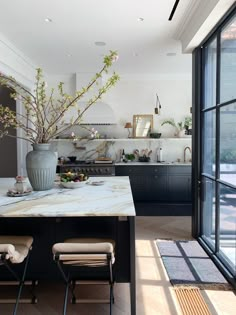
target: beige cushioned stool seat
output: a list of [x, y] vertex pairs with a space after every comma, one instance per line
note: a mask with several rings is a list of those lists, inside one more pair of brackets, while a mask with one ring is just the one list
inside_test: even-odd
[[86, 238], [73, 238], [71, 239], [67, 239], [64, 243], [60, 243], [54, 244], [53, 249], [52, 247], [53, 254], [60, 253], [60, 260], [65, 264], [70, 264], [80, 266], [78, 265], [85, 266], [101, 266], [107, 264], [107, 258], [106, 254], [111, 252], [112, 262], [113, 264], [115, 260], [114, 253], [115, 241], [110, 239]]
[[33, 238], [30, 236], [0, 236], [0, 253], [6, 253], [6, 259], [8, 259], [13, 263], [22, 263], [28, 254], [33, 242]]

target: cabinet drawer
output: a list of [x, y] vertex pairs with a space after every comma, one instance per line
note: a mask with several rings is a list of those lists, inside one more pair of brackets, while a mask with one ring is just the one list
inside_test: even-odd
[[191, 167], [190, 165], [188, 166], [170, 166], [168, 170], [168, 174], [172, 175], [173, 173], [173, 175], [178, 174], [182, 174], [184, 175], [189, 174], [190, 176], [191, 172]]
[[157, 175], [158, 174], [163, 175], [167, 174], [168, 167], [166, 166], [156, 166], [152, 167], [152, 173], [153, 175]]
[[119, 176], [128, 176], [132, 174], [143, 175], [163, 174], [167, 174], [167, 167], [165, 166], [159, 166], [159, 167], [151, 165], [139, 166], [136, 165], [132, 166], [116, 166], [115, 169], [115, 174]]

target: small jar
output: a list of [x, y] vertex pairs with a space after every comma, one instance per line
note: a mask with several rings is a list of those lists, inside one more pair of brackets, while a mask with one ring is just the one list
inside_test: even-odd
[[28, 187], [27, 182], [25, 178], [21, 176], [17, 176], [16, 179], [16, 183], [14, 185], [15, 189], [18, 193], [22, 193], [26, 192]]

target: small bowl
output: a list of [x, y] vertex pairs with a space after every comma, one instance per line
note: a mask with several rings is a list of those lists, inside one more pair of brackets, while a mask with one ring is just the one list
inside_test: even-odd
[[148, 156], [143, 156], [139, 157], [138, 161], [139, 159], [139, 162], [149, 162], [150, 161], [150, 157]]
[[150, 138], [160, 138], [161, 137], [161, 133], [150, 133]]
[[75, 189], [83, 187], [88, 181], [89, 180], [84, 180], [86, 181], [70, 182], [61, 182], [61, 185], [65, 188], [71, 189]]
[[69, 156], [67, 157], [71, 162], [75, 162], [77, 158], [76, 156]]

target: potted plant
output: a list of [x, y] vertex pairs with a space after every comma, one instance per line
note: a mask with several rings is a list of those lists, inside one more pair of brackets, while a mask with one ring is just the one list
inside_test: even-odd
[[192, 116], [186, 116], [184, 120], [184, 125], [186, 132], [187, 135], [192, 135]]
[[135, 160], [135, 155], [132, 153], [128, 154], [125, 154], [125, 158], [126, 160], [131, 162]]
[[[9, 107], [0, 105], [0, 137], [7, 136], [16, 137], [10, 133], [10, 128], [21, 129], [24, 133], [20, 138], [28, 141], [33, 145], [33, 150], [27, 154], [26, 161], [27, 171], [30, 182], [34, 190], [46, 190], [52, 188], [55, 176], [57, 162], [55, 154], [49, 150], [50, 145], [50, 141], [66, 131], [76, 124], [77, 126], [82, 120], [83, 114], [105, 94], [109, 88], [115, 85], [119, 78], [115, 72], [109, 77], [108, 77], [103, 85], [91, 99], [87, 103], [85, 107], [81, 110], [78, 106], [78, 101], [87, 94], [98, 81], [103, 74], [107, 73], [112, 64], [117, 58], [117, 53], [110, 50], [110, 54], [104, 57], [102, 69], [91, 79], [87, 86], [83, 87], [80, 91], [76, 91], [75, 96], [68, 95], [64, 90], [62, 81], [59, 83], [57, 89], [58, 95], [54, 98], [55, 90], [53, 87], [47, 94], [47, 85], [43, 78], [42, 68], [36, 69], [36, 77], [35, 88], [32, 92], [28, 90], [13, 78], [0, 73], [0, 84], [13, 90], [10, 97], [20, 100], [23, 108], [22, 112], [11, 111]], [[77, 114], [72, 117], [69, 124], [65, 124], [64, 119], [65, 113], [73, 107], [77, 108]]]
[[163, 121], [161, 125], [162, 126], [166, 124], [168, 124], [174, 127], [176, 131], [175, 136], [181, 137], [182, 136], [186, 133], [184, 132], [187, 131], [192, 125], [192, 117], [190, 116], [188, 116], [184, 118], [184, 120], [177, 123], [175, 121], [173, 118], [169, 119]]

